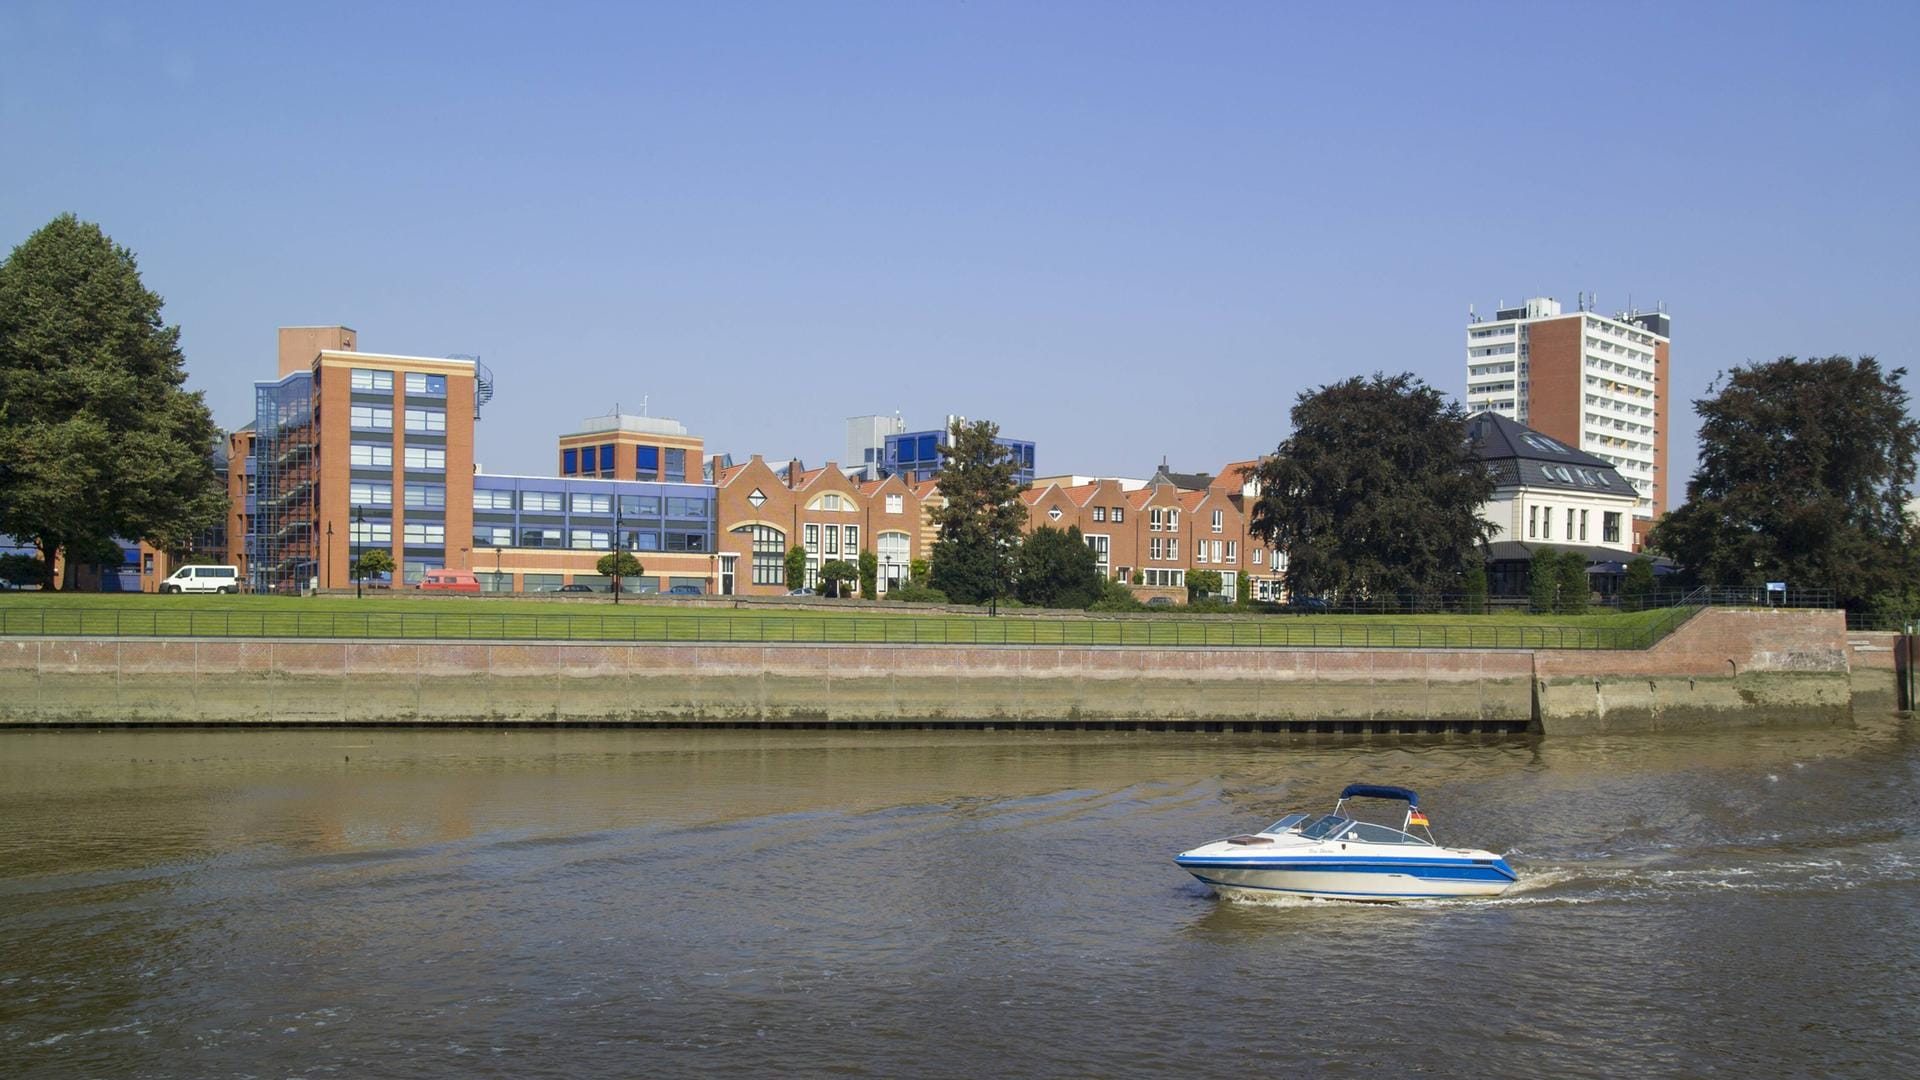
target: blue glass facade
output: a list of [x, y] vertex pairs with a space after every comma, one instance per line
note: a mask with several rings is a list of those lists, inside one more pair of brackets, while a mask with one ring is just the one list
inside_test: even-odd
[[617, 528], [619, 546], [637, 552], [711, 553], [716, 550], [715, 489], [706, 485], [629, 481], [482, 475], [474, 476], [472, 546], [585, 550], [613, 550]]
[[254, 592], [295, 592], [314, 579], [318, 566], [317, 538], [314, 534], [317, 501], [316, 426], [314, 420], [313, 375], [302, 371], [275, 382], [256, 383], [254, 465], [249, 574]]
[[[937, 448], [946, 433], [936, 430], [887, 435], [881, 469], [883, 475], [897, 475], [910, 483], [934, 479], [944, 462]], [[996, 443], [1011, 450], [1015, 458], [1017, 482], [1029, 483], [1035, 478], [1035, 442], [997, 437]]]

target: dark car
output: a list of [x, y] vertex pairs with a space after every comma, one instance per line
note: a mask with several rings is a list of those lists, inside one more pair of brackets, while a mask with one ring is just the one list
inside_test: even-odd
[[568, 583], [559, 587], [558, 592], [565, 593], [591, 593], [595, 591], [591, 585], [583, 583]]
[[1289, 601], [1285, 608], [1288, 612], [1296, 614], [1316, 614], [1329, 612], [1332, 608], [1331, 602], [1322, 597], [1315, 597], [1309, 596], [1295, 598]]
[[705, 594], [702, 586], [691, 584], [672, 585], [666, 592], [667, 595], [678, 596], [697, 596]]
[[1172, 602], [1171, 598], [1164, 596], [1154, 596], [1149, 598], [1145, 603], [1149, 606], [1171, 606]]

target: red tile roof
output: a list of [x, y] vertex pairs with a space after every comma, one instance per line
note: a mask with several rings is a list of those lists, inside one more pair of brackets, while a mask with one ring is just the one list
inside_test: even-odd
[[1259, 466], [1260, 459], [1250, 461], [1232, 462], [1223, 467], [1212, 483], [1212, 488], [1237, 491], [1242, 488], [1247, 480], [1246, 473]]

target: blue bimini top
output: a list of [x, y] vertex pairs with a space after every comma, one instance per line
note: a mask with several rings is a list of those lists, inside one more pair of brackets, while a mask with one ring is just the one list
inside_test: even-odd
[[1415, 792], [1404, 787], [1361, 784], [1351, 784], [1344, 789], [1339, 797], [1343, 800], [1354, 797], [1369, 797], [1405, 801], [1411, 806], [1417, 806], [1417, 796]]

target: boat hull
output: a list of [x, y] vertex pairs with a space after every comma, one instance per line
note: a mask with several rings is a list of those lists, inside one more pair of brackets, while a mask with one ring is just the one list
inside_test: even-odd
[[1194, 877], [1221, 893], [1252, 896], [1291, 895], [1314, 898], [1379, 902], [1497, 896], [1511, 888], [1517, 877], [1502, 859], [1491, 860], [1243, 859], [1199, 858], [1183, 856], [1176, 861]]

